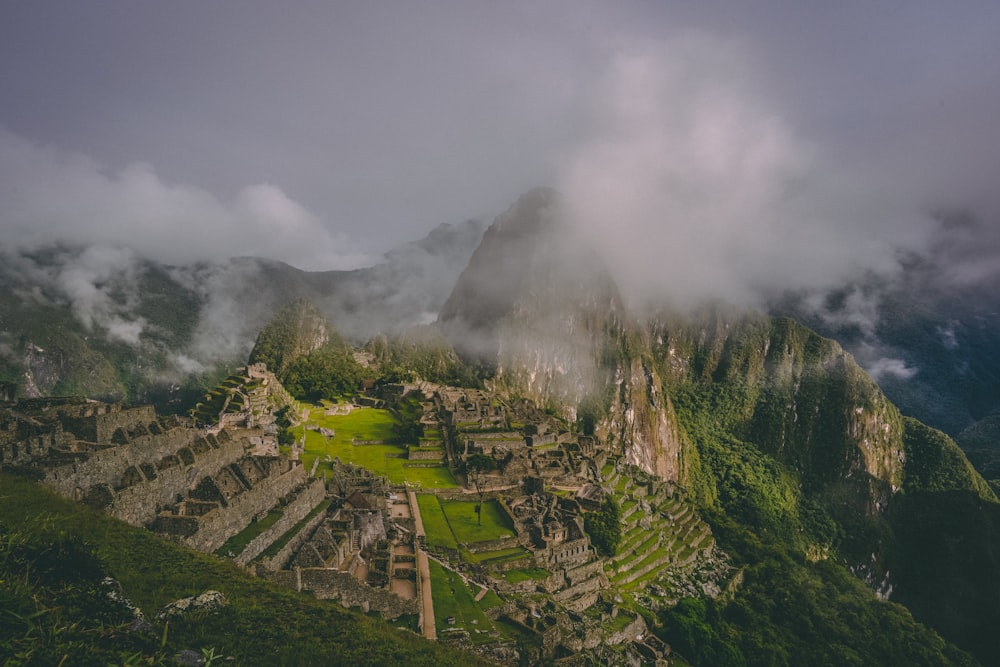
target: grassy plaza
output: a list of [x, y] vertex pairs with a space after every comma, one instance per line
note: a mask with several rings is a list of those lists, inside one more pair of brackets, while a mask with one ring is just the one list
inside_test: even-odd
[[[305, 434], [304, 451], [301, 457], [306, 469], [311, 469], [316, 458], [321, 459], [316, 472], [331, 469], [331, 461], [336, 458], [362, 466], [372, 472], [386, 477], [394, 484], [408, 483], [423, 488], [458, 488], [458, 483], [445, 465], [430, 465], [425, 462], [411, 462], [407, 460], [407, 444], [393, 444], [397, 419], [390, 411], [365, 407], [354, 407], [344, 414], [328, 414], [329, 404], [309, 407], [309, 419], [291, 430], [298, 443]], [[326, 429], [334, 432], [329, 437], [314, 429]], [[377, 444], [355, 444], [356, 442], [381, 443]]]

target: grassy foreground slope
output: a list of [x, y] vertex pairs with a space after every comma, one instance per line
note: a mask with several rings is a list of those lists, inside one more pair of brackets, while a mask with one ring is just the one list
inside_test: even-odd
[[[182, 649], [233, 657], [238, 665], [350, 664], [355, 665], [471, 665], [478, 659], [393, 628], [384, 623], [293, 591], [277, 588], [248, 575], [229, 562], [170, 544], [151, 534], [64, 499], [27, 480], [0, 473], [0, 664], [162, 664]], [[231, 604], [214, 614], [194, 614], [171, 621], [168, 628], [154, 620], [158, 610], [167, 603], [209, 589], [223, 592]], [[154, 625], [152, 632], [127, 631], [131, 617], [126, 609], [108, 599], [99, 582], [107, 575], [119, 580], [124, 593]]]

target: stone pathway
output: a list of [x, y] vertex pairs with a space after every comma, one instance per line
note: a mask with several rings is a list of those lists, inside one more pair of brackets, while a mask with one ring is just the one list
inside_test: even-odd
[[418, 578], [420, 582], [422, 609], [422, 628], [423, 636], [428, 639], [433, 640], [437, 640], [436, 625], [433, 604], [429, 566], [428, 558], [426, 552], [420, 550], [417, 554]]
[[411, 512], [415, 522], [415, 532], [418, 539], [416, 558], [417, 570], [417, 582], [419, 587], [422, 606], [421, 628], [424, 637], [431, 640], [437, 640], [436, 625], [433, 604], [432, 591], [428, 557], [426, 552], [419, 546], [420, 538], [425, 535], [416, 496], [412, 490], [407, 492]]

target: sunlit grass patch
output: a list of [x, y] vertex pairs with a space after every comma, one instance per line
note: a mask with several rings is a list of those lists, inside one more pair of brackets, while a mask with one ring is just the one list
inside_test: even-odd
[[417, 501], [428, 544], [434, 546], [452, 549], [458, 549], [457, 543], [436, 496], [429, 494], [418, 494]]
[[[439, 634], [449, 628], [459, 627], [469, 631], [473, 643], [485, 643], [496, 640], [488, 634], [496, 629], [492, 621], [487, 617], [474, 598], [474, 594], [460, 577], [452, 571], [445, 568], [432, 559], [430, 565], [435, 622]], [[447, 619], [452, 616], [455, 620], [454, 625], [449, 624]], [[490, 600], [490, 606], [495, 606], [496, 600]]]
[[458, 542], [471, 543], [493, 540], [516, 535], [514, 528], [495, 500], [490, 500], [482, 503], [482, 516], [480, 521], [475, 511], [477, 503], [473, 501], [444, 501], [440, 503]]

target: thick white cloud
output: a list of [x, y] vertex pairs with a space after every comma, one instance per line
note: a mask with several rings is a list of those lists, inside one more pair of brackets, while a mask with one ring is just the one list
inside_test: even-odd
[[330, 231], [317, 217], [273, 184], [255, 184], [243, 188], [227, 201], [195, 186], [165, 183], [150, 164], [132, 163], [117, 173], [110, 173], [85, 156], [66, 153], [52, 147], [41, 147], [2, 129], [0, 134], [0, 243], [12, 248], [33, 248], [56, 243], [130, 248], [141, 256], [171, 264], [203, 260], [221, 261], [233, 256], [266, 256], [306, 269], [322, 270], [356, 267], [369, 259], [353, 249], [351, 241]]
[[667, 295], [680, 304], [714, 297], [755, 305], [778, 289], [831, 287], [867, 270], [890, 275], [898, 269], [898, 252], [924, 249], [936, 224], [921, 208], [911, 183], [898, 182], [854, 165], [837, 164], [818, 146], [804, 140], [772, 101], [752, 54], [707, 34], [691, 33], [662, 42], [634, 45], [618, 54], [597, 89], [602, 121], [598, 130], [571, 156], [559, 185], [575, 208], [573, 217], [597, 242], [631, 295], [641, 297]]

